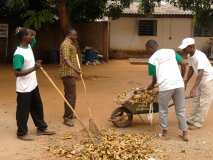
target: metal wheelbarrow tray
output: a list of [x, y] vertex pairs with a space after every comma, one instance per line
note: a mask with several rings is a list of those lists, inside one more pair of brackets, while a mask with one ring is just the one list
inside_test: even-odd
[[[143, 104], [139, 103], [131, 103], [127, 101], [127, 102], [124, 103], [119, 106], [121, 107], [116, 108], [112, 113], [110, 118], [111, 122], [117, 127], [120, 128], [125, 128], [130, 126], [132, 122], [133, 118], [133, 115], [140, 114], [148, 114], [150, 111], [150, 107], [148, 106], [144, 106]], [[153, 113], [158, 113], [159, 111], [159, 104], [156, 102], [152, 104], [153, 108]], [[169, 108], [173, 106], [175, 104], [171, 104], [167, 107]], [[189, 99], [193, 97], [187, 97], [184, 99]]]

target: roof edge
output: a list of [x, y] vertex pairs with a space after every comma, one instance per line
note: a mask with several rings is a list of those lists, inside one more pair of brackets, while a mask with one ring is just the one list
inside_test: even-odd
[[130, 13], [132, 14], [126, 13], [122, 13], [121, 17], [134, 17], [149, 18], [193, 18], [193, 15], [191, 14], [153, 14], [147, 15], [136, 13], [134, 14]]

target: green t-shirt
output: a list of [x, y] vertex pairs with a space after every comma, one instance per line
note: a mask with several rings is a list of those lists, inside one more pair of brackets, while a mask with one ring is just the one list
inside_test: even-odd
[[[149, 63], [148, 66], [148, 72], [150, 76], [156, 76], [156, 66], [152, 64]], [[183, 59], [182, 56], [180, 54], [176, 53], [176, 60], [179, 64]]]

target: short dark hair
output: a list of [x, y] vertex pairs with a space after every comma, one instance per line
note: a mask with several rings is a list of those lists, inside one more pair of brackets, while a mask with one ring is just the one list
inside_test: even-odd
[[27, 29], [23, 29], [21, 30], [17, 33], [16, 34], [18, 40], [20, 41], [24, 38], [23, 37], [28, 35], [28, 33]]
[[66, 31], [65, 36], [66, 36], [73, 31], [77, 32], [76, 29], [72, 28], [70, 28]]
[[149, 40], [146, 42], [146, 46], [148, 46], [155, 49], [159, 47], [159, 45], [157, 41], [153, 40]]

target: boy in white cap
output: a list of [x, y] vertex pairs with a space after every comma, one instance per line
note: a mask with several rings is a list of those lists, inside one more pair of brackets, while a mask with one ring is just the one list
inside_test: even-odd
[[192, 106], [193, 108], [192, 113], [187, 121], [190, 126], [189, 128], [192, 129], [197, 129], [202, 127], [206, 117], [213, 98], [213, 68], [210, 63], [205, 53], [201, 52], [201, 51], [196, 49], [195, 44], [195, 40], [192, 38], [185, 38], [182, 42], [182, 44], [178, 47], [186, 54], [188, 54], [189, 65], [189, 69], [186, 78], [184, 79], [185, 85], [186, 88], [188, 82], [195, 72], [196, 78], [195, 82], [190, 92], [190, 96], [194, 97]]

